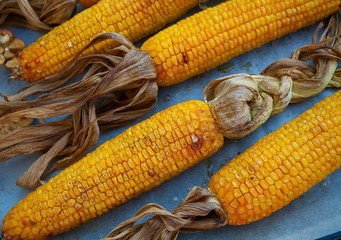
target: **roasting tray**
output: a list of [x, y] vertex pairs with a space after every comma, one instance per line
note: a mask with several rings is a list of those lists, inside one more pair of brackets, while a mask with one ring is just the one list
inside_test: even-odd
[[[105, 237], [115, 226], [133, 216], [140, 208], [149, 203], [157, 203], [170, 210], [180, 204], [193, 186], [207, 186], [210, 176], [215, 173], [224, 165], [239, 153], [244, 151], [262, 137], [278, 128], [283, 124], [296, 117], [322, 99], [334, 93], [337, 89], [327, 89], [318, 95], [300, 103], [290, 105], [285, 111], [278, 115], [272, 117], [256, 131], [240, 140], [226, 140], [221, 150], [208, 159], [158, 187], [133, 199], [111, 211], [87, 222], [81, 226], [68, 232], [51, 238], [55, 240], [70, 239], [99, 239]], [[306, 240], [322, 238], [327, 239], [335, 239], [340, 236], [341, 224], [341, 169], [334, 172], [323, 181], [312, 188], [306, 193], [283, 208], [262, 220], [243, 226], [227, 226], [223, 228], [197, 233], [180, 234], [178, 239], [184, 240], [205, 239], [215, 240], [230, 239], [272, 239], [295, 239]], [[203, 88], [212, 80], [232, 73], [260, 73], [264, 68], [277, 59], [287, 57], [298, 47], [310, 43], [317, 25], [314, 25], [271, 42], [259, 48], [235, 58], [224, 65], [174, 86], [160, 88], [157, 106], [145, 116], [126, 126], [101, 133], [99, 143], [100, 144], [116, 136], [129, 127], [174, 104], [191, 99], [203, 99]], [[31, 191], [15, 186], [16, 179], [38, 158], [40, 154], [32, 154], [11, 159], [0, 165], [0, 226], [5, 215], [13, 206]], [[5, 94], [15, 94], [20, 87], [26, 86], [26, 82], [8, 80], [10, 72], [5, 67], [0, 67], [0, 93]], [[18, 28], [10, 28], [16, 36], [23, 39], [29, 44], [45, 33]], [[187, 16], [199, 11], [198, 7], [187, 14]], [[136, 44], [139, 47], [144, 40]], [[223, 1], [212, 1], [216, 3]]]

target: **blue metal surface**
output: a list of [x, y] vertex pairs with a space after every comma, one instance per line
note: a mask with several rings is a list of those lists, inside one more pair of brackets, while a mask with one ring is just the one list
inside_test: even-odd
[[[235, 156], [249, 147], [259, 139], [300, 114], [320, 100], [336, 91], [335, 89], [327, 89], [317, 96], [298, 104], [291, 104], [283, 113], [272, 117], [260, 128], [245, 138], [238, 140], [226, 140], [222, 149], [210, 158], [158, 187], [133, 199], [111, 211], [88, 222], [77, 228], [63, 234], [50, 238], [54, 240], [71, 239], [99, 239], [106, 236], [111, 230], [121, 222], [131, 217], [143, 206], [152, 202], [159, 204], [171, 210], [183, 200], [193, 186], [206, 186], [212, 174], [216, 173], [219, 169]], [[196, 239], [295, 239], [316, 239], [341, 230], [341, 190], [340, 186], [341, 178], [341, 171], [337, 170], [321, 183], [315, 186], [302, 196], [295, 200], [287, 206], [262, 220], [245, 226], [228, 226], [215, 230], [192, 234], [180, 234], [179, 239], [187, 240]], [[224, 65], [201, 75], [174, 86], [159, 89], [158, 105], [152, 111], [142, 118], [135, 121], [129, 125], [101, 133], [99, 144], [114, 137], [129, 127], [174, 104], [191, 99], [203, 100], [202, 93], [203, 89], [211, 80], [228, 74], [245, 72], [250, 73], [258, 73], [275, 60], [286, 57], [298, 47], [310, 43], [316, 24], [281, 38], [252, 51], [235, 58]], [[38, 158], [39, 153], [27, 156], [22, 156], [12, 159], [0, 165], [0, 219], [2, 220], [11, 207], [27, 195], [31, 191], [19, 188], [15, 184], [16, 179]], [[1, 66], [0, 71], [0, 92], [4, 94], [15, 93], [18, 89], [26, 84], [25, 82], [9, 81], [9, 71]], [[28, 45], [44, 33], [30, 30], [15, 28], [11, 28], [17, 37], [24, 39]], [[187, 15], [200, 11], [197, 7]], [[136, 45], [140, 46], [143, 40]]]

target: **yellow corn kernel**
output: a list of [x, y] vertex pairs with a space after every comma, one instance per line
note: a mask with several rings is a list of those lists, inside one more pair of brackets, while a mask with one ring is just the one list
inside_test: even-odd
[[[90, 153], [80, 161], [62, 171], [55, 177], [50, 179], [46, 184], [41, 186], [12, 208], [4, 219], [2, 231], [4, 237], [8, 239], [25, 239], [26, 237], [39, 240], [68, 230], [115, 207], [120, 204], [148, 190], [177, 175], [211, 155], [221, 148], [223, 141], [223, 136], [220, 132], [207, 104], [200, 101], [187, 101], [160, 112], [148, 119], [128, 129], [123, 133], [98, 147], [94, 152]], [[159, 140], [163, 142], [152, 148], [148, 147]], [[172, 140], [164, 136], [173, 136]]]
[[[103, 0], [81, 12], [68, 21], [60, 25], [23, 50], [19, 57], [20, 66], [18, 70], [15, 74], [18, 78], [22, 78], [33, 82], [54, 73], [72, 59], [78, 51], [82, 49], [87, 44], [97, 35], [106, 32], [116, 32], [124, 36], [134, 42], [160, 29], [168, 23], [175, 20], [184, 14], [190, 9], [197, 5], [198, 0], [156, 0], [152, 1], [146, 0]], [[104, 43], [100, 43], [83, 54], [87, 54], [106, 51], [115, 45], [115, 41], [107, 41]]]
[[[234, 225], [246, 224], [261, 219], [286, 205], [291, 201], [308, 190], [312, 186], [321, 181], [329, 174], [341, 166], [341, 91], [338, 92], [317, 104], [311, 109], [305, 112], [295, 119], [284, 125], [279, 129], [260, 140], [254, 145], [238, 156], [225, 166], [217, 173], [212, 177], [208, 187], [219, 199], [228, 215], [228, 223]], [[267, 150], [273, 152], [273, 159], [277, 158], [281, 158], [282, 162], [275, 162], [278, 164], [271, 164], [267, 167], [268, 172], [262, 171], [262, 166], [265, 166], [265, 162], [258, 161], [256, 157], [264, 153], [262, 149], [270, 140], [275, 141], [278, 145], [283, 144], [283, 147], [278, 149], [270, 145]], [[254, 175], [246, 176], [242, 179], [239, 178], [240, 174], [244, 169], [247, 171], [247, 166], [237, 171], [236, 166], [244, 166], [246, 163], [249, 168], [256, 170]], [[296, 151], [290, 150], [296, 141], [289, 136], [292, 134], [304, 139]], [[242, 196], [247, 196], [248, 202], [234, 201]], [[252, 208], [248, 205], [247, 211], [240, 213], [239, 209], [244, 209], [248, 203], [254, 204]], [[260, 169], [255, 169], [253, 163], [257, 161]], [[327, 147], [327, 140], [336, 144]], [[309, 144], [309, 151], [299, 151], [302, 149], [306, 149]], [[300, 131], [305, 128], [305, 130], [296, 135], [296, 131]], [[334, 124], [326, 124], [326, 123], [334, 120]], [[307, 119], [316, 119], [319, 121], [310, 121]], [[312, 137], [303, 138], [304, 134]], [[313, 161], [312, 157], [313, 155], [317, 157]], [[234, 172], [233, 176], [227, 174], [232, 172]], [[324, 127], [317, 131], [322, 124]]]
[[266, 0], [262, 1], [240, 0], [231, 0], [220, 4], [215, 7], [209, 8], [185, 19], [153, 36], [144, 43], [141, 49], [147, 51], [152, 56], [158, 75], [158, 86], [167, 86], [175, 84], [216, 67], [234, 57], [282, 36], [306, 26], [316, 23], [339, 9], [340, 1], [332, 0], [304, 0], [300, 1], [292, 0]]

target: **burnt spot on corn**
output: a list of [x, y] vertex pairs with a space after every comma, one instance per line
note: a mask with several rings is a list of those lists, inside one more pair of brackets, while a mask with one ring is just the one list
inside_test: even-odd
[[153, 170], [149, 170], [148, 173], [149, 176], [154, 177], [155, 176], [155, 172]]
[[187, 64], [188, 62], [188, 58], [186, 53], [184, 52], [181, 53], [183, 58], [183, 63]]
[[195, 151], [197, 151], [201, 149], [203, 145], [203, 140], [199, 135], [199, 137], [194, 134], [192, 135], [191, 136], [193, 143], [191, 144], [191, 148]]

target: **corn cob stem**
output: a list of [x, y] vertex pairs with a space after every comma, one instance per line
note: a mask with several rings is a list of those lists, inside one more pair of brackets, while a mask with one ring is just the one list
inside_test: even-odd
[[[183, 203], [170, 212], [155, 204], [148, 205], [140, 210], [133, 218], [118, 225], [105, 239], [110, 240], [138, 239], [142, 240], [161, 239], [176, 239], [179, 232], [194, 232], [221, 227], [227, 224], [234, 225], [247, 224], [265, 217], [285, 206], [319, 182], [341, 166], [341, 91], [338, 92], [322, 101], [309, 110], [259, 141], [219, 170], [211, 179], [207, 190], [195, 186]], [[146, 222], [133, 226], [138, 221], [149, 215], [155, 215]]]

